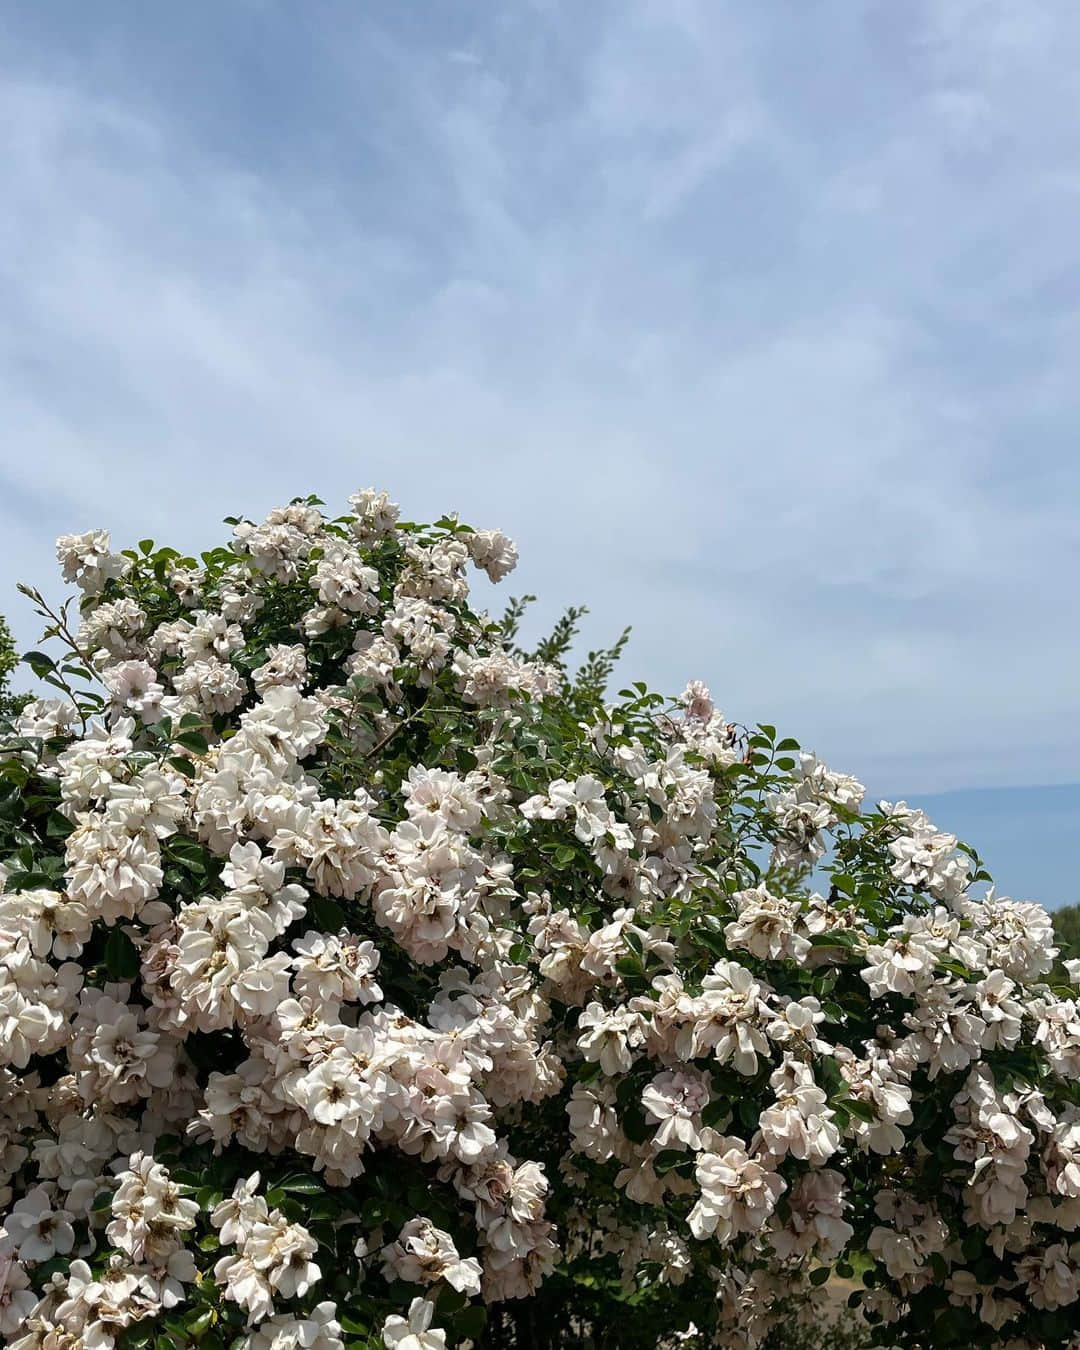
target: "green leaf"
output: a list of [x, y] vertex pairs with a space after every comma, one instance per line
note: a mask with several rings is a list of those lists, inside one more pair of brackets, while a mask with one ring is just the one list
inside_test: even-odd
[[482, 1305], [472, 1305], [460, 1313], [454, 1320], [455, 1329], [463, 1339], [470, 1339], [474, 1340], [482, 1333], [486, 1323], [487, 1311]]
[[201, 845], [192, 840], [180, 837], [174, 837], [167, 840], [166, 849], [167, 855], [189, 871], [203, 872], [207, 870], [208, 855]]
[[632, 1143], [643, 1144], [650, 1138], [651, 1132], [645, 1119], [644, 1113], [639, 1105], [635, 1105], [624, 1112], [621, 1118], [621, 1124], [623, 1131]]
[[193, 752], [200, 755], [206, 754], [209, 749], [209, 744], [205, 736], [199, 732], [193, 730], [181, 732], [174, 737], [176, 743]]
[[972, 1226], [965, 1234], [961, 1241], [961, 1245], [964, 1257], [969, 1261], [974, 1261], [981, 1255], [985, 1244], [984, 1235], [981, 1229]]
[[739, 1119], [746, 1129], [753, 1130], [758, 1127], [759, 1119], [759, 1105], [749, 1097], [741, 1097], [737, 1103], [736, 1110]]
[[97, 1214], [111, 1212], [113, 1191], [105, 1190], [98, 1193], [93, 1202], [91, 1212]]
[[466, 1307], [468, 1300], [466, 1293], [454, 1289], [448, 1285], [442, 1285], [439, 1290], [437, 1300], [440, 1314], [450, 1316], [459, 1312]]
[[276, 1184], [278, 1188], [283, 1191], [311, 1196], [325, 1194], [325, 1186], [309, 1174], [297, 1173]]
[[137, 978], [140, 970], [140, 960], [138, 951], [129, 937], [120, 928], [114, 928], [110, 931], [105, 948], [105, 963], [107, 972], [111, 980], [128, 982]]
[[636, 958], [628, 956], [619, 958], [615, 961], [615, 970], [622, 979], [631, 993], [642, 993], [648, 986], [648, 981], [642, 966]]
[[72, 832], [74, 827], [70, 821], [58, 811], [52, 811], [49, 816], [46, 823], [46, 837], [52, 839], [66, 839]]
[[205, 1311], [199, 1312], [195, 1309], [195, 1316], [189, 1316], [187, 1323], [187, 1331], [193, 1335], [198, 1335], [209, 1329], [215, 1317], [215, 1310], [208, 1307]]
[[308, 905], [308, 917], [321, 931], [336, 933], [348, 926], [345, 912], [341, 905], [329, 897], [315, 896], [310, 899]]
[[343, 1330], [354, 1335], [366, 1335], [370, 1329], [370, 1323], [362, 1322], [347, 1311], [339, 1310], [337, 1318]]
[[54, 1274], [67, 1274], [70, 1264], [70, 1258], [61, 1256], [55, 1256], [50, 1259], [41, 1263], [34, 1268], [35, 1279], [40, 1279], [43, 1284], [49, 1281]]
[[688, 1168], [693, 1160], [691, 1155], [681, 1150], [670, 1149], [661, 1151], [653, 1161], [653, 1167], [657, 1175], [662, 1175], [670, 1171], [684, 1167]]
[[720, 1097], [712, 1100], [704, 1107], [701, 1113], [702, 1124], [707, 1127], [720, 1129], [730, 1116], [730, 1104], [726, 1098]]
[[21, 658], [22, 662], [30, 666], [35, 675], [42, 678], [55, 669], [55, 662], [47, 654], [37, 651], [31, 651], [24, 654]]
[[6, 882], [6, 888], [10, 892], [43, 888], [50, 889], [52, 879], [47, 873], [35, 870], [31, 871], [14, 872], [8, 875]]

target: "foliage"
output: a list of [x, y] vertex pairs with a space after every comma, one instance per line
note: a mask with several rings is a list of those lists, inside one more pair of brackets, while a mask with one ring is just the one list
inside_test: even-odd
[[10, 630], [2, 615], [0, 615], [0, 718], [10, 718], [16, 716], [32, 697], [27, 694], [13, 694], [10, 690], [11, 674], [19, 662]]
[[1063, 907], [1053, 912], [1052, 917], [1055, 943], [1059, 949], [1059, 969], [1064, 970], [1063, 962], [1067, 959], [1080, 959], [1080, 904]]
[[432, 526], [402, 522], [386, 495], [366, 490], [333, 520], [309, 497], [253, 523], [236, 517], [231, 540], [194, 558], [146, 540], [117, 554], [101, 530], [59, 540], [59, 561], [82, 598], [55, 610], [31, 587], [49, 648], [25, 659], [56, 696], [26, 706], [0, 741], [0, 1138], [9, 1194], [0, 1331], [17, 1350], [73, 1346], [436, 1350], [445, 1346], [645, 1348], [799, 1344], [828, 1321], [829, 1288], [847, 1281], [858, 1325], [835, 1334], [877, 1345], [1067, 1345], [1073, 1331], [1080, 1279], [1080, 1026], [1071, 965], [1052, 983], [1051, 920], [1037, 906], [969, 893], [988, 879], [975, 852], [903, 804], [864, 806], [862, 788], [768, 726], [729, 723], [700, 683], [667, 700], [640, 683], [603, 693], [626, 637], [569, 670], [580, 608], [531, 650], [517, 642], [528, 596], [495, 621], [469, 603], [468, 563], [501, 580], [517, 556], [509, 539], [444, 516]]
[[851, 1311], [846, 1309], [830, 1315], [812, 1306], [808, 1309], [803, 1305], [794, 1305], [786, 1315], [779, 1318], [778, 1323], [762, 1343], [762, 1350], [862, 1350], [871, 1344], [869, 1328]]

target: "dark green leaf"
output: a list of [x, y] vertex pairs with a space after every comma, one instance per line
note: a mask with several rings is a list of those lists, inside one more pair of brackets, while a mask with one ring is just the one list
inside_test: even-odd
[[107, 973], [111, 979], [119, 981], [131, 981], [138, 977], [140, 966], [139, 953], [131, 940], [121, 929], [113, 927], [110, 931], [105, 948], [105, 962]]

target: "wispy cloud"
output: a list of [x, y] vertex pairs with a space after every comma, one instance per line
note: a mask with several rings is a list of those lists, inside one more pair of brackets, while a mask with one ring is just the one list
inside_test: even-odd
[[[0, 62], [0, 417], [4, 435], [0, 585], [50, 575], [53, 534], [102, 522], [124, 541], [149, 533], [199, 547], [216, 537], [218, 518], [314, 489], [332, 501], [367, 481], [389, 487], [415, 515], [451, 507], [516, 534], [524, 551], [517, 588], [540, 592], [548, 618], [565, 602], [588, 601], [597, 639], [636, 624], [629, 666], [668, 688], [702, 674], [732, 715], [776, 721], [885, 789], [1075, 777], [1079, 637], [1069, 620], [1080, 539], [1076, 364], [1080, 351], [1080, 251], [1075, 234], [1080, 126], [1072, 109], [1080, 14], [1065, 0], [1022, 12], [1004, 0], [740, 7], [639, 2], [472, 7], [193, 5], [183, 23], [150, 8], [50, 6], [11, 14]], [[3, 600], [24, 639], [34, 636], [14, 599]]]

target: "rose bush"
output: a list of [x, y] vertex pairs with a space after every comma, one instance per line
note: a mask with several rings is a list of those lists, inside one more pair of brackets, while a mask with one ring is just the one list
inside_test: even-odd
[[775, 1342], [789, 1316], [819, 1317], [831, 1274], [847, 1281], [877, 1345], [1068, 1345], [1080, 1305], [1080, 1015], [1072, 987], [1048, 982], [1056, 955], [1045, 911], [994, 895], [975, 853], [903, 803], [864, 807], [862, 787], [768, 727], [728, 723], [698, 682], [669, 702], [638, 684], [604, 701], [617, 646], [567, 669], [578, 610], [532, 653], [517, 645], [523, 600], [495, 621], [469, 606], [468, 566], [500, 581], [517, 558], [508, 538], [446, 518], [429, 527], [402, 522], [386, 495], [367, 490], [330, 520], [315, 499], [297, 500], [195, 560], [147, 541], [118, 554], [103, 531], [61, 538], [58, 558], [82, 599], [56, 610], [31, 589], [54, 649], [25, 658], [52, 690], [9, 720], [0, 745], [0, 1213], [0, 1334], [17, 1350], [154, 1346], [432, 1350], [445, 1346], [751, 1346]]

